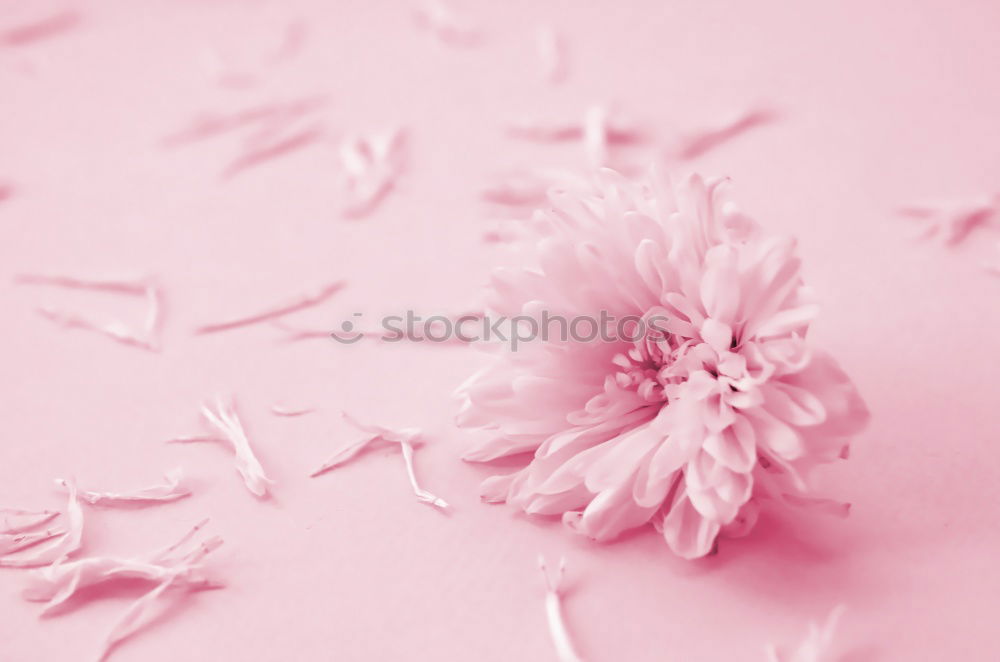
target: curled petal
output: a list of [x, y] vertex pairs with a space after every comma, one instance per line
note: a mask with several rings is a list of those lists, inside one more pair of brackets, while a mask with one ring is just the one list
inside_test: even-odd
[[691, 559], [703, 557], [711, 552], [721, 527], [719, 523], [708, 519], [701, 515], [693, 506], [682, 487], [678, 492], [669, 510], [660, 524], [661, 532], [673, 552], [682, 558]]
[[734, 472], [717, 462], [706, 452], [702, 451], [695, 460], [689, 462], [684, 474], [687, 493], [691, 503], [702, 515], [723, 525], [730, 523], [750, 496], [753, 483], [751, 474]]
[[625, 482], [617, 487], [600, 492], [587, 506], [582, 513], [567, 512], [563, 518], [563, 523], [571, 529], [598, 541], [606, 541], [615, 539], [624, 532], [647, 523], [658, 509], [659, 504], [651, 506], [641, 506], [632, 497], [632, 482]]

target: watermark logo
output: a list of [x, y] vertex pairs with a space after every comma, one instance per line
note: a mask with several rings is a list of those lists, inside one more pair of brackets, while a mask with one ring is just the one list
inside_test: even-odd
[[353, 320], [346, 320], [341, 323], [339, 331], [332, 331], [330, 335], [336, 341], [343, 344], [353, 344], [363, 339], [367, 334], [359, 330], [357, 324], [363, 316], [362, 312], [352, 314]]
[[371, 325], [362, 313], [355, 313], [330, 334], [331, 338], [340, 344], [351, 345], [367, 338], [389, 343], [411, 342], [422, 343], [490, 343], [507, 345], [512, 352], [525, 344], [535, 342], [587, 343], [594, 342], [624, 342], [635, 343], [641, 340], [657, 340], [666, 337], [668, 317], [662, 314], [631, 315], [617, 316], [602, 310], [596, 315], [566, 316], [543, 311], [538, 315], [496, 316], [477, 313], [468, 313], [456, 316], [436, 315], [424, 316], [411, 309], [401, 314], [381, 316]]

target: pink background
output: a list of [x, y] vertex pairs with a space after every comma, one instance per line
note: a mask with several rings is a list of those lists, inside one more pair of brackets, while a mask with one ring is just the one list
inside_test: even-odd
[[[587, 660], [677, 661], [762, 660], [765, 641], [792, 642], [837, 602], [848, 606], [836, 644], [844, 662], [998, 659], [1000, 446], [998, 434], [1000, 283], [978, 269], [1000, 235], [984, 230], [958, 249], [912, 242], [893, 209], [901, 203], [995, 193], [1000, 187], [1000, 21], [994, 2], [465, 2], [454, 6], [484, 28], [477, 48], [450, 48], [414, 26], [410, 4], [391, 2], [110, 1], [85, 5], [78, 28], [28, 46], [0, 49], [0, 178], [14, 183], [14, 195], [0, 203], [0, 505], [59, 507], [52, 477], [74, 475], [86, 489], [122, 489], [154, 483], [167, 468], [181, 464], [195, 480], [193, 498], [147, 511], [88, 511], [85, 553], [138, 553], [163, 546], [206, 515], [227, 543], [212, 563], [226, 590], [198, 594], [117, 651], [114, 660], [553, 660], [535, 557], [568, 556], [567, 622]], [[310, 342], [286, 345], [266, 326], [197, 338], [192, 328], [278, 303], [325, 281], [345, 278], [351, 286], [322, 308], [293, 319], [330, 329], [354, 312], [457, 311], [473, 306], [499, 250], [479, 238], [491, 225], [476, 192], [498, 171], [517, 165], [581, 163], [580, 145], [544, 146], [510, 140], [501, 128], [522, 116], [574, 116], [593, 103], [610, 103], [649, 125], [663, 145], [679, 130], [711, 122], [758, 102], [772, 103], [783, 117], [709, 153], [694, 164], [702, 173], [731, 175], [736, 199], [767, 226], [799, 235], [808, 278], [826, 303], [814, 339], [836, 353], [870, 404], [874, 422], [847, 462], [829, 471], [829, 493], [855, 503], [851, 519], [764, 520], [751, 538], [723, 544], [721, 555], [694, 563], [675, 560], [652, 530], [604, 547], [477, 499], [477, 483], [489, 471], [457, 461], [465, 438], [452, 425], [451, 390], [484, 360], [469, 348]], [[325, 141], [222, 182], [218, 175], [238, 151], [238, 135], [165, 150], [159, 142], [198, 114], [311, 95], [326, 95]], [[14, 273], [157, 275], [168, 297], [164, 353], [155, 355], [123, 347], [94, 334], [61, 330], [32, 313], [38, 304], [139, 321], [142, 305], [105, 296], [13, 285]], [[38, 621], [37, 606], [21, 601], [19, 570], [0, 573], [0, 661], [73, 660], [88, 656], [137, 592], [128, 587], [57, 618]], [[410, 167], [376, 214], [351, 222], [338, 217], [336, 142], [345, 132], [376, 130], [398, 123], [410, 130]], [[455, 505], [445, 516], [413, 500], [397, 451], [377, 451], [316, 480], [307, 474], [353, 434], [335, 415], [341, 407], [375, 423], [423, 427], [431, 440], [415, 458], [424, 485]], [[214, 446], [166, 446], [163, 439], [201, 431], [196, 407], [215, 392], [234, 392], [258, 455], [276, 482], [274, 501], [259, 503], [243, 488], [227, 453]], [[553, 25], [569, 46], [570, 79], [554, 89], [539, 77], [533, 28]], [[257, 87], [223, 90], [206, 77], [200, 57], [209, 47], [261, 76]], [[309, 26], [302, 52], [282, 63], [257, 65], [295, 19]], [[319, 406], [316, 415], [284, 420], [268, 412], [276, 402]], [[19, 3], [0, 27], [45, 14], [46, 3]], [[631, 163], [653, 157], [656, 143], [630, 151]]]

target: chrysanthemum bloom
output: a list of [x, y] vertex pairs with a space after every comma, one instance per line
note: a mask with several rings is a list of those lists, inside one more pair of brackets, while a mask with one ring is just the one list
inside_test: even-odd
[[566, 526], [599, 541], [609, 540], [630, 529], [652, 523], [677, 555], [692, 559], [711, 552], [719, 534], [744, 534], [754, 525], [761, 500], [830, 503], [811, 496], [807, 480], [812, 467], [846, 457], [849, 439], [865, 426], [869, 414], [849, 379], [831, 357], [807, 344], [805, 333], [817, 310], [801, 278], [793, 240], [768, 234], [723, 198], [720, 182], [693, 177], [673, 194], [665, 186], [633, 184], [611, 170], [601, 170], [593, 193], [552, 192], [552, 210], [537, 213], [532, 226], [539, 234], [537, 265], [495, 270], [487, 306], [491, 315], [587, 317], [642, 318], [651, 330], [634, 339], [584, 341], [550, 336], [504, 353], [460, 387], [460, 426], [492, 431], [464, 457], [475, 462], [532, 453], [525, 469], [485, 480], [481, 496], [488, 502], [507, 502], [535, 515], [561, 515]]

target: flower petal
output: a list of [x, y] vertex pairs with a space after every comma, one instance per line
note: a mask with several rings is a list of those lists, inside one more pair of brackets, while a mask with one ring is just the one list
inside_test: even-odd
[[481, 500], [487, 503], [502, 503], [507, 500], [511, 485], [520, 472], [506, 475], [497, 475], [486, 478], [480, 485], [480, 496]]
[[745, 413], [753, 427], [758, 446], [766, 449], [785, 460], [794, 460], [802, 456], [806, 452], [802, 437], [790, 426], [781, 421], [760, 407]]
[[738, 254], [734, 248], [726, 244], [720, 244], [709, 249], [705, 257], [705, 271], [702, 277], [700, 291], [702, 302], [709, 316], [727, 325], [734, 323], [740, 300], [740, 280], [737, 268]]
[[684, 489], [680, 488], [669, 511], [660, 524], [662, 535], [673, 552], [682, 558], [693, 559], [702, 557], [710, 553], [721, 527], [719, 523], [703, 517], [691, 504]]
[[599, 493], [579, 516], [568, 513], [563, 520], [566, 526], [597, 541], [606, 541], [614, 539], [627, 530], [640, 526], [648, 522], [658, 509], [658, 505], [652, 506], [641, 506], [632, 499], [632, 486], [629, 482]]
[[735, 472], [748, 472], [756, 462], [756, 439], [753, 427], [743, 416], [737, 416], [734, 420], [732, 425], [721, 432], [707, 436], [703, 445], [703, 449], [723, 465]]
[[779, 381], [764, 387], [764, 406], [768, 411], [787, 423], [800, 427], [818, 425], [826, 421], [826, 411], [821, 401], [806, 389], [783, 383]]
[[700, 332], [702, 339], [707, 343], [719, 354], [726, 352], [731, 348], [732, 340], [733, 336], [731, 327], [727, 324], [721, 322], [714, 318], [708, 318], [703, 322]]

